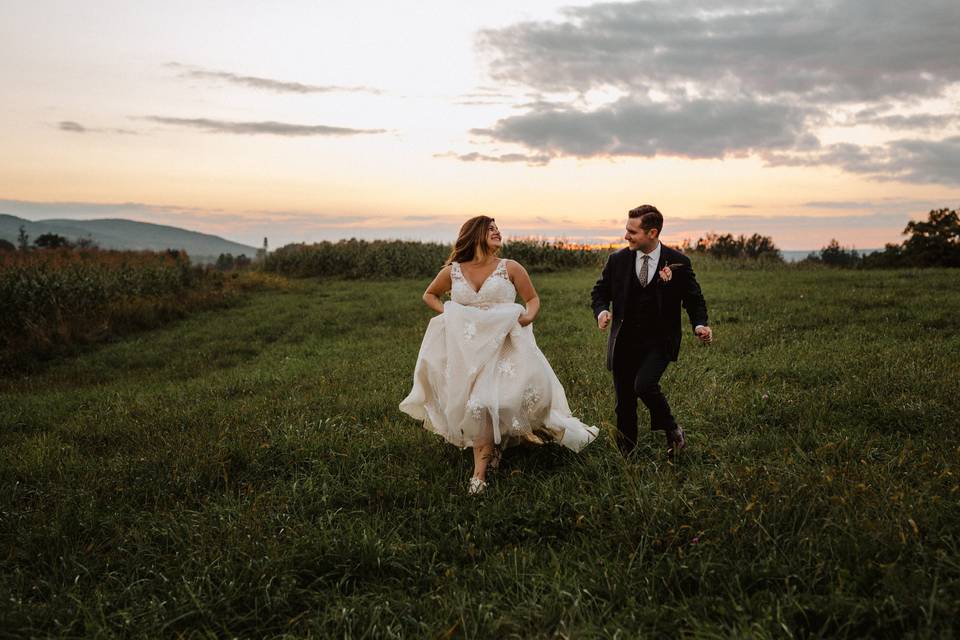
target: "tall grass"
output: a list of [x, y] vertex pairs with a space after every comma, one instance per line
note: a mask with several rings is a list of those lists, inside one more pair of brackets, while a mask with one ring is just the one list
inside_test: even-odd
[[223, 275], [200, 267], [191, 267], [186, 254], [175, 252], [139, 252], [65, 248], [0, 253], [0, 357], [0, 369], [8, 369], [22, 357], [53, 352], [65, 346], [98, 339], [140, 327], [154, 326], [172, 318], [181, 317], [190, 309], [226, 303]]
[[[369, 241], [352, 239], [335, 242], [323, 242], [312, 244], [291, 244], [277, 249], [266, 258], [264, 269], [292, 277], [319, 276], [361, 279], [426, 277], [435, 275], [443, 265], [451, 250], [450, 244], [404, 241]], [[551, 271], [580, 267], [590, 267], [602, 265], [610, 250], [581, 247], [561, 242], [551, 242], [540, 240], [509, 240], [504, 243], [501, 256], [519, 261], [530, 271]]]

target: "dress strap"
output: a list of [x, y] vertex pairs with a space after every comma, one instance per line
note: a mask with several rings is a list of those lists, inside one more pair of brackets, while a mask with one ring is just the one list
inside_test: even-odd
[[508, 279], [507, 264], [507, 259], [501, 258], [496, 268], [494, 273], [495, 273], [503, 277]]
[[455, 280], [463, 280], [464, 276], [463, 275], [458, 262], [451, 262], [451, 278]]

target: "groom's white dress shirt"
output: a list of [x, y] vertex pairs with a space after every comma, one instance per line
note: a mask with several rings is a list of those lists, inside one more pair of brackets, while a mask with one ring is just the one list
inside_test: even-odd
[[[659, 241], [656, 247], [649, 253], [644, 253], [638, 250], [636, 255], [635, 270], [639, 281], [643, 264], [643, 256], [646, 255], [650, 256], [647, 273], [647, 281], [644, 286], [650, 285], [657, 271], [657, 266], [659, 263], [662, 245]], [[694, 329], [695, 332], [705, 325], [697, 325]], [[609, 311], [604, 312], [609, 313]]]
[[661, 253], [661, 245], [658, 241], [656, 248], [648, 254], [644, 254], [643, 252], [637, 250], [635, 267], [638, 279], [640, 278], [644, 255], [650, 256], [648, 266], [647, 281], [643, 283], [645, 287], [650, 284], [655, 276]]

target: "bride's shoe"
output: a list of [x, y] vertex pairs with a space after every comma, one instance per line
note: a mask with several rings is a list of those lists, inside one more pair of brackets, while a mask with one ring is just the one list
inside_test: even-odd
[[526, 443], [536, 445], [543, 445], [544, 442], [539, 436], [532, 432], [529, 432], [524, 435], [524, 439]]
[[482, 494], [485, 490], [487, 486], [486, 482], [476, 477], [472, 477], [470, 481], [468, 487], [467, 495], [478, 495]]

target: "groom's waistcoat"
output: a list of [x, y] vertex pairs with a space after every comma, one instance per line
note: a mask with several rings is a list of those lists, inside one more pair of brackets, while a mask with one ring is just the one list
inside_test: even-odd
[[631, 279], [623, 316], [623, 322], [625, 326], [631, 326], [641, 328], [647, 332], [653, 332], [660, 333], [659, 310], [659, 302], [655, 293], [655, 286], [642, 287], [634, 269]]

